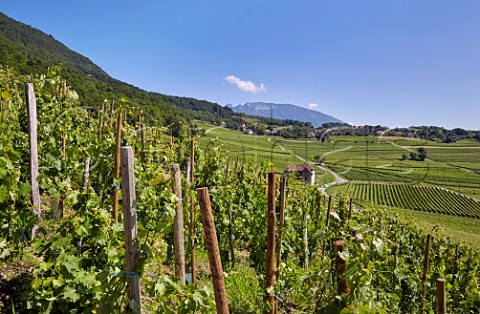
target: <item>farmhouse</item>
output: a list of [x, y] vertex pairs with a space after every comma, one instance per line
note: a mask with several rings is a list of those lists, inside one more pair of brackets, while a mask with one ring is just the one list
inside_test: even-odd
[[292, 174], [300, 179], [304, 182], [314, 185], [315, 183], [315, 171], [313, 167], [305, 163], [306, 164], [291, 164], [284, 169], [284, 173], [288, 175]]

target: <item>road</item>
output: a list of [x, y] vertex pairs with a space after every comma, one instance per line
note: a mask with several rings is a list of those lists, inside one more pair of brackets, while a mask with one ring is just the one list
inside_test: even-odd
[[328, 172], [334, 176], [335, 180], [334, 182], [322, 185], [319, 189], [320, 192], [325, 195], [328, 196], [328, 195], [325, 191], [328, 187], [339, 184], [342, 184], [348, 182], [348, 180], [342, 178], [335, 172], [331, 170], [321, 166], [315, 166], [317, 167], [324, 171]]

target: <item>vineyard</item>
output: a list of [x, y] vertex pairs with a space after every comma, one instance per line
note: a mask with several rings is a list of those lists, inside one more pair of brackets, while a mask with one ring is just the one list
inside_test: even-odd
[[[274, 171], [280, 171], [291, 163], [298, 163], [304, 160], [313, 163], [317, 163], [321, 160], [324, 165], [348, 180], [359, 181], [384, 182], [397, 182], [413, 185], [429, 185], [449, 189], [480, 200], [480, 168], [480, 143], [476, 141], [462, 140], [457, 143], [432, 146], [432, 142], [427, 142], [420, 140], [364, 136], [331, 136], [329, 142], [321, 142], [312, 139], [306, 140], [288, 140], [273, 136], [253, 136], [245, 135], [239, 132], [204, 124], [200, 126], [208, 131], [201, 140], [201, 148], [205, 147], [211, 141], [217, 138], [219, 143], [223, 145], [222, 150], [232, 159], [259, 163], [265, 161], [274, 162]], [[423, 144], [426, 148], [428, 156], [428, 161], [421, 162], [403, 159], [402, 155], [410, 153]]]
[[[408, 224], [400, 223], [394, 212], [373, 206], [361, 207], [344, 197], [326, 198], [315, 188], [271, 172], [273, 159], [258, 163], [240, 159], [228, 158], [216, 141], [200, 144], [202, 139], [188, 133], [192, 126], [185, 126], [179, 137], [171, 137], [171, 126], [144, 125], [142, 114], [128, 99], [106, 101], [97, 108], [79, 104], [74, 90], [64, 84], [55, 69], [38, 78], [16, 76], [6, 68], [0, 71], [0, 284], [0, 311], [7, 313], [216, 313], [395, 313], [433, 313], [446, 308], [449, 313], [480, 313], [480, 252], [441, 236], [435, 228], [428, 235]], [[38, 168], [32, 166], [32, 111], [32, 103], [36, 104]], [[282, 156], [285, 150], [277, 145], [273, 153]], [[265, 159], [273, 154], [265, 145]], [[32, 178], [35, 168], [38, 172], [36, 183]], [[37, 182], [39, 199], [35, 199]]]
[[454, 215], [463, 217], [480, 218], [480, 202], [471, 198], [465, 196], [451, 191], [436, 187], [393, 184], [369, 183], [356, 183], [350, 182], [342, 186], [335, 187], [336, 195], [341, 195], [345, 197], [350, 197], [358, 201], [365, 201], [380, 205], [437, 213]]

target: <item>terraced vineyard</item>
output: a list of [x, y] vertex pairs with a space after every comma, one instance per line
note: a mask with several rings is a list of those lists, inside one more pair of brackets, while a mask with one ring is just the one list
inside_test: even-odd
[[356, 200], [371, 202], [376, 204], [422, 211], [474, 218], [480, 218], [480, 202], [460, 194], [451, 191], [436, 187], [393, 184], [369, 183], [350, 183], [337, 187], [336, 194], [351, 197]]

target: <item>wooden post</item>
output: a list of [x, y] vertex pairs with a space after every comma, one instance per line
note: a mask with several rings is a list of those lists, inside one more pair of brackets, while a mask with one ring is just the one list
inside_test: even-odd
[[201, 211], [201, 215], [207, 249], [210, 268], [212, 276], [216, 306], [216, 312], [219, 314], [224, 314], [229, 313], [227, 296], [226, 293], [224, 278], [217, 238], [213, 216], [209, 197], [208, 188], [197, 188], [198, 199]]
[[99, 123], [98, 136], [100, 139], [103, 134], [103, 129], [104, 119], [103, 119], [105, 108], [105, 103], [103, 102], [101, 106], [101, 109], [99, 115]]
[[141, 298], [140, 279], [139, 274], [135, 274], [135, 263], [137, 259], [137, 253], [135, 246], [138, 241], [137, 220], [136, 213], [137, 202], [135, 192], [134, 161], [133, 151], [131, 147], [121, 147], [122, 195], [123, 199], [122, 201], [124, 213], [124, 235], [125, 243], [126, 265], [126, 270], [129, 296], [129, 300], [134, 302], [134, 308], [137, 313], [141, 313]]
[[272, 290], [274, 289], [275, 277], [275, 233], [276, 221], [275, 204], [276, 182], [276, 177], [275, 173], [271, 172], [268, 175], [268, 214], [267, 237], [266, 269], [266, 301], [270, 304], [271, 308], [270, 312], [271, 314], [275, 313], [276, 306], [275, 301], [275, 297]]
[[345, 244], [345, 240], [336, 240], [335, 243], [335, 259], [336, 267], [338, 275], [337, 279], [338, 283], [338, 290], [340, 295], [345, 294], [349, 295], [348, 294], [350, 293], [350, 289], [346, 280], [345, 279], [341, 279], [340, 277], [346, 270], [347, 269], [345, 260], [344, 260], [340, 257], [339, 252], [342, 252]]
[[233, 268], [235, 265], [235, 258], [233, 232], [233, 227], [232, 210], [231, 201], [229, 198], [227, 201], [227, 207], [229, 219], [229, 243], [230, 249], [231, 267]]
[[65, 161], [66, 157], [66, 135], [63, 130], [61, 136], [61, 149], [62, 157]]
[[253, 185], [256, 185], [257, 183], [257, 178], [258, 168], [258, 164], [255, 168], [254, 173], [254, 181]]
[[[191, 168], [191, 161], [190, 157], [187, 157], [185, 162], [186, 166], [185, 179], [187, 182], [188, 187], [190, 187]], [[187, 189], [187, 193], [185, 194], [188, 194], [188, 191], [190, 189]], [[186, 196], [188, 199], [188, 195]]]
[[86, 157], [84, 167], [84, 172], [82, 186], [82, 191], [84, 192], [87, 190], [88, 186], [89, 171], [90, 165], [90, 158], [88, 157]]
[[36, 101], [33, 84], [29, 83], [25, 83], [25, 88], [27, 108], [29, 136], [29, 147], [30, 169], [30, 183], [32, 187], [32, 193], [31, 197], [33, 212], [37, 217], [37, 222], [32, 229], [31, 239], [34, 239], [40, 223], [41, 221], [41, 207], [38, 181], [37, 179], [39, 174], [38, 169], [38, 159], [37, 136], [37, 122]]
[[[326, 227], [325, 232], [327, 232], [328, 231], [330, 218], [331, 208], [332, 197], [330, 195], [328, 201], [328, 206], [326, 220]], [[325, 256], [327, 244], [327, 240], [325, 239], [323, 243], [322, 256]]]
[[441, 278], [438, 278], [436, 282], [437, 290], [437, 296], [438, 300], [437, 305], [438, 303], [437, 313], [440, 314], [446, 314], [446, 291], [445, 280]]
[[448, 245], [447, 246], [445, 252], [445, 272], [444, 272], [446, 276], [448, 273], [448, 269], [449, 257], [450, 249]]
[[174, 193], [177, 198], [177, 204], [175, 209], [174, 226], [174, 246], [175, 268], [175, 275], [179, 277], [182, 284], [186, 284], [185, 265], [184, 240], [184, 226], [183, 211], [182, 196], [181, 183], [180, 168], [178, 164], [172, 164], [171, 169], [173, 177], [173, 185]]
[[276, 267], [277, 265], [277, 270], [276, 274], [277, 278], [280, 278], [280, 269], [282, 253], [282, 243], [283, 239], [282, 238], [284, 223], [284, 216], [286, 201], [286, 183], [287, 179], [286, 175], [281, 177], [280, 190], [280, 206], [278, 232], [277, 258]]
[[[62, 126], [61, 141], [61, 148], [62, 158], [65, 159], [66, 159], [66, 135]], [[64, 82], [62, 83], [61, 92], [61, 97], [63, 103], [64, 102], [66, 98], [66, 88], [67, 90], [66, 82]], [[62, 111], [63, 109], [63, 104], [62, 102]], [[63, 126], [63, 123], [62, 124]]]
[[194, 189], [193, 191], [194, 185], [194, 164], [195, 160], [194, 151], [194, 140], [193, 136], [191, 140], [190, 159], [190, 185], [192, 189], [192, 194], [190, 198], [190, 220], [189, 233], [191, 245], [191, 256], [190, 254], [191, 259], [190, 264], [191, 262], [191, 268], [192, 284], [196, 284], [196, 276], [195, 253], [195, 210]]
[[[122, 112], [118, 112], [117, 118], [116, 139], [115, 165], [114, 172], [114, 177], [117, 181], [120, 177], [120, 166], [121, 162], [120, 157], [121, 144], [122, 124]], [[118, 222], [118, 196], [119, 188], [115, 187], [113, 198], [113, 209], [114, 213], [113, 214], [114, 222]]]
[[141, 152], [142, 164], [145, 164], [146, 162], [146, 153], [145, 148], [146, 142], [145, 125], [143, 122], [141, 125]]
[[237, 176], [236, 172], [237, 172], [238, 163], [239, 159], [237, 155], [236, 161], [234, 166], [233, 175], [233, 179], [235, 180]]
[[[455, 248], [455, 253], [454, 266], [452, 270], [452, 274], [455, 274], [457, 272], [458, 268], [459, 252], [459, 247], [457, 244]], [[452, 276], [452, 282], [454, 281], [456, 276]]]
[[352, 216], [353, 206], [352, 198], [350, 198], [349, 203], [349, 213], [347, 223], [347, 236], [349, 236], [350, 232], [350, 226], [349, 224]]
[[62, 100], [65, 100], [66, 98], [67, 87], [67, 83], [65, 82], [63, 82], [62, 85], [62, 92], [61, 97], [62, 95]]
[[319, 217], [320, 215], [318, 213], [320, 209], [321, 205], [321, 196], [319, 193], [316, 197], [315, 204], [315, 214], [313, 218], [314, 222], [315, 229], [318, 230], [319, 228]]
[[112, 100], [110, 110], [110, 121], [109, 128], [112, 129], [113, 125], [115, 109], [115, 102], [113, 98]]
[[228, 179], [229, 169], [230, 159], [227, 160], [225, 175], [225, 182], [228, 183]]
[[427, 238], [426, 245], [424, 255], [424, 263], [422, 281], [422, 295], [421, 310], [421, 314], [425, 313], [425, 308], [426, 288], [426, 284], [427, 276], [429, 269], [429, 262], [430, 248], [431, 242], [433, 237], [429, 234], [428, 233]]
[[305, 269], [308, 270], [308, 218], [306, 210], [306, 208], [305, 208], [303, 213], [304, 231], [303, 237], [304, 247], [304, 255]]

